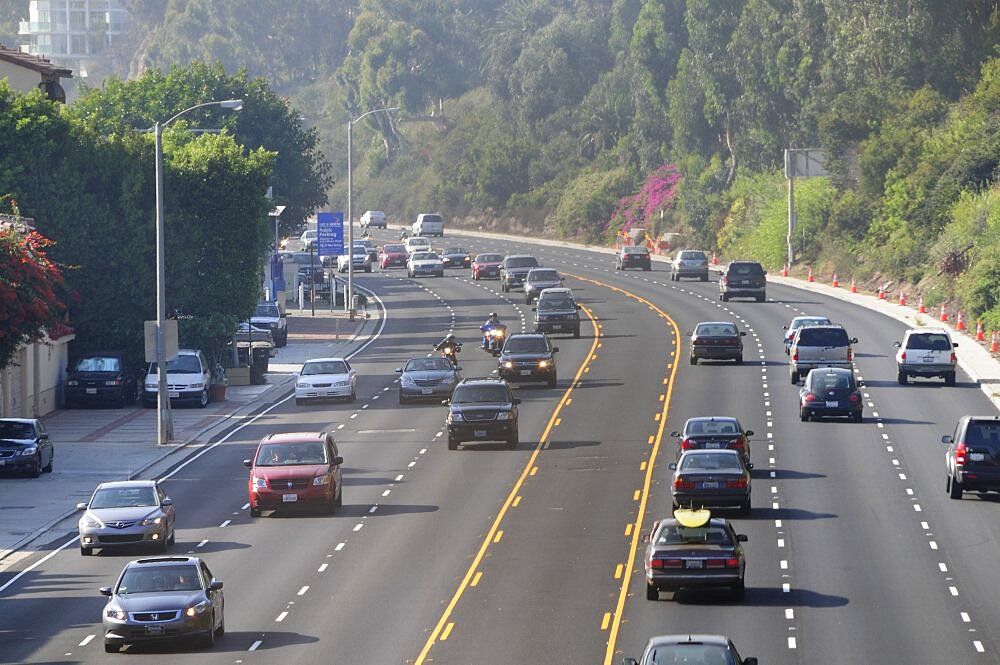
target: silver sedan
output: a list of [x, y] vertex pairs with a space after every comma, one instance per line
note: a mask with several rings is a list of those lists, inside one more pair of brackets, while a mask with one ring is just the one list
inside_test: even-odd
[[89, 502], [77, 504], [77, 509], [85, 511], [78, 524], [81, 556], [91, 555], [94, 548], [102, 548], [147, 544], [153, 545], [163, 553], [175, 540], [175, 511], [172, 500], [168, 497], [155, 480], [134, 480], [103, 483], [98, 486]]
[[397, 368], [396, 372], [401, 374], [400, 380], [399, 399], [400, 403], [404, 403], [410, 400], [421, 399], [445, 399], [450, 397], [456, 384], [460, 379], [459, 369], [452, 366], [449, 360], [440, 357], [410, 358], [402, 368]]

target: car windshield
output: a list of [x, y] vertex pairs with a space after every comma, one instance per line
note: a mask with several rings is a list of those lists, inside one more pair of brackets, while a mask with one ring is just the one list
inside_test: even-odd
[[538, 301], [538, 311], [575, 309], [575, 300], [569, 294], [558, 294], [556, 295], [547, 295]]
[[280, 312], [278, 306], [271, 304], [258, 304], [256, 308], [254, 316], [259, 317], [280, 318]]
[[475, 257], [475, 262], [480, 263], [499, 263], [503, 261], [503, 256], [499, 254], [480, 254]]
[[709, 336], [737, 336], [737, 329], [734, 324], [720, 323], [713, 323], [709, 324], [699, 324], [695, 330], [695, 335], [700, 337]]
[[790, 330], [794, 330], [806, 326], [829, 325], [832, 323], [827, 317], [813, 317], [811, 318], [802, 318], [794, 319], [789, 327]]
[[404, 372], [429, 371], [452, 371], [452, 366], [450, 361], [443, 358], [436, 357], [434, 358], [417, 358], [407, 361], [404, 367]]
[[425, 238], [411, 238], [408, 242], [409, 247], [426, 247], [430, 246], [430, 241]]
[[451, 401], [455, 404], [509, 402], [509, 396], [506, 387], [502, 385], [468, 385], [466, 386], [460, 386], [455, 390]]
[[706, 260], [706, 257], [704, 253], [700, 251], [682, 251], [679, 257], [683, 260]]
[[336, 360], [334, 361], [311, 361], [304, 364], [300, 374], [304, 376], [313, 375], [345, 374], [349, 371], [344, 361]]
[[745, 263], [741, 264], [734, 264], [729, 267], [729, 272], [738, 275], [758, 275], [763, 274], [762, 268], [757, 264], [750, 264]]
[[265, 444], [261, 446], [256, 459], [255, 466], [263, 467], [274, 466], [284, 466], [322, 464], [329, 463], [325, 446], [319, 442], [305, 442], [303, 443], [285, 443]]
[[679, 467], [679, 471], [715, 471], [720, 470], [728, 471], [739, 470], [742, 468], [738, 454], [716, 453], [703, 453], [701, 454], [691, 454], [684, 456]]
[[127, 569], [119, 582], [117, 593], [121, 594], [152, 593], [178, 591], [198, 591], [202, 589], [197, 567], [193, 565], [172, 565], [168, 566], [134, 566]]
[[383, 253], [405, 253], [405, 246], [403, 245], [393, 244], [395, 245], [383, 245]]
[[641, 246], [627, 246], [623, 248], [623, 252], [630, 254], [641, 254], [648, 253], [648, 248]]
[[681, 663], [695, 665], [735, 665], [735, 661], [730, 656], [726, 648], [718, 645], [690, 644], [681, 644], [656, 647], [649, 655], [643, 665], [670, 665]]
[[543, 353], [548, 352], [547, 344], [543, 338], [529, 337], [531, 338], [509, 338], [505, 344], [503, 350], [504, 353], [526, 353], [539, 352]]
[[507, 259], [506, 264], [506, 268], [517, 268], [534, 267], [538, 266], [537, 260], [533, 257], [516, 257]]
[[421, 221], [434, 224], [435, 223], [441, 223], [442, 219], [440, 215], [434, 214], [423, 214]]
[[0, 438], [7, 439], [33, 439], [35, 436], [35, 427], [30, 423], [26, 423], [14, 421], [0, 421]]
[[447, 248], [444, 252], [445, 254], [458, 255], [464, 255], [468, 253], [464, 248], [456, 247], [451, 248]]
[[845, 372], [817, 372], [815, 371], [810, 373], [811, 381], [810, 390], [813, 392], [819, 392], [827, 390], [840, 390], [852, 388], [851, 376]]
[[121, 363], [119, 358], [115, 357], [92, 357], [82, 358], [77, 365], [76, 370], [82, 372], [117, 372], [121, 370]]
[[839, 346], [847, 346], [849, 342], [846, 331], [840, 328], [810, 328], [806, 327], [801, 329], [798, 334], [798, 344], [802, 346], [832, 347]]
[[951, 350], [953, 347], [949, 337], [943, 333], [921, 333], [919, 334], [911, 334], [908, 339], [906, 348], [916, 350], [927, 350], [942, 351]]
[[535, 269], [530, 271], [528, 277], [529, 281], [559, 281], [560, 277], [558, 271], [551, 269]]
[[695, 543], [725, 545], [732, 546], [733, 542], [729, 532], [725, 527], [717, 525], [710, 525], [692, 528], [683, 526], [679, 524], [663, 524], [657, 532], [653, 540], [653, 544], [665, 545], [688, 544]]
[[[180, 355], [167, 363], [167, 374], [198, 374], [202, 372], [200, 361], [196, 355]], [[155, 362], [150, 364], [149, 374], [157, 373], [157, 365]]]
[[310, 229], [303, 232], [302, 237], [304, 239], [315, 239], [318, 235], [318, 230], [314, 230]]
[[146, 507], [159, 505], [153, 486], [141, 486], [139, 487], [115, 487], [98, 489], [92, 498], [90, 504], [90, 509], [137, 507]]
[[1000, 447], [1000, 421], [990, 420], [991, 421], [976, 420], [969, 423], [965, 435], [964, 442], [970, 446], [990, 446], [994, 448]]
[[729, 420], [689, 420], [685, 427], [685, 435], [699, 435], [706, 434], [710, 435], [723, 434], [730, 434], [734, 435], [739, 433], [740, 429], [735, 421]]
[[438, 255], [433, 252], [415, 252], [412, 257], [413, 260], [434, 260], [438, 259]]

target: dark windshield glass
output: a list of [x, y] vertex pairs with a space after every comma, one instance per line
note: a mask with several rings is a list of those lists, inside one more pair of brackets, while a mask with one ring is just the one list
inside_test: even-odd
[[435, 260], [439, 258], [437, 254], [432, 252], [417, 252], [412, 255], [413, 260]]
[[256, 308], [254, 316], [257, 317], [263, 317], [280, 318], [280, 313], [279, 309], [276, 305], [266, 304], [259, 304]]
[[442, 219], [440, 215], [434, 214], [424, 214], [421, 219], [422, 224], [423, 223], [438, 224], [442, 223]]
[[119, 358], [113, 357], [88, 357], [80, 360], [77, 365], [76, 370], [82, 372], [117, 372], [121, 370], [121, 366]]
[[401, 253], [405, 252], [405, 246], [403, 245], [393, 244], [395, 245], [383, 245], [383, 253]]
[[433, 358], [422, 358], [412, 359], [407, 362], [404, 367], [404, 372], [429, 371], [452, 371], [452, 366], [450, 361], [439, 357]]
[[721, 434], [730, 435], [734, 435], [739, 433], [740, 429], [736, 422], [732, 420], [713, 420], [693, 419], [688, 421], [685, 427], [685, 435], [717, 435]]
[[798, 344], [804, 346], [820, 346], [824, 347], [843, 346], [847, 346], [849, 342], [846, 331], [838, 328], [811, 328], [805, 327], [800, 330], [798, 340]]
[[942, 333], [922, 333], [920, 334], [913, 334], [909, 336], [906, 348], [917, 350], [926, 350], [945, 351], [953, 348], [952, 344], [948, 336]]
[[728, 471], [738, 470], [741, 468], [740, 459], [737, 454], [725, 453], [720, 452], [714, 453], [694, 454], [687, 455], [683, 458], [679, 467], [679, 471], [690, 471], [694, 472], [723, 470]]
[[814, 371], [810, 373], [811, 381], [810, 391], [815, 392], [820, 392], [828, 390], [845, 390], [852, 387], [851, 375], [845, 372], [820, 372]]
[[0, 438], [9, 439], [32, 439], [36, 436], [34, 426], [30, 423], [24, 423], [13, 421], [0, 421]]
[[125, 571], [119, 583], [117, 593], [122, 594], [151, 593], [177, 591], [197, 591], [202, 589], [198, 574], [197, 565], [172, 565], [170, 566], [134, 566]]
[[322, 464], [328, 463], [326, 448], [323, 444], [318, 442], [262, 444], [256, 459], [256, 466], [284, 466]]
[[149, 486], [129, 487], [105, 488], [96, 491], [90, 503], [90, 509], [154, 506], [158, 505], [153, 487]]
[[627, 246], [623, 248], [624, 253], [633, 254], [644, 254], [648, 253], [648, 249], [643, 246]]
[[739, 264], [732, 264], [729, 269], [729, 272], [738, 275], [758, 275], [763, 274], [763, 270], [759, 264], [751, 263], [743, 263]]
[[551, 269], [536, 269], [529, 272], [528, 279], [531, 281], [559, 281], [560, 277], [558, 271]]
[[509, 338], [503, 348], [503, 353], [544, 353], [548, 352], [548, 348], [543, 338]]
[[343, 374], [347, 374], [349, 370], [343, 361], [320, 361], [316, 362], [307, 362], [303, 367], [300, 374], [304, 376], [309, 375]]
[[453, 255], [458, 254], [463, 255], [469, 253], [465, 249], [458, 247], [454, 247], [452, 248], [447, 248], [444, 252], [445, 254], [449, 254]]
[[507, 389], [502, 385], [467, 385], [465, 386], [459, 386], [455, 391], [451, 401], [456, 404], [505, 402], [509, 401]]
[[[199, 374], [202, 370], [198, 357], [193, 355], [180, 355], [172, 360], [168, 361], [167, 368], [167, 373], [184, 374]], [[150, 365], [149, 374], [157, 373], [157, 365], [155, 362]]]
[[534, 267], [538, 266], [537, 260], [533, 257], [514, 257], [516, 258], [511, 258], [506, 261], [506, 268], [515, 268]]
[[724, 527], [712, 525], [694, 528], [690, 528], [675, 524], [665, 524], [658, 530], [654, 539], [654, 544], [676, 544], [693, 543], [727, 545], [732, 546], [733, 542], [729, 533]]
[[567, 294], [560, 294], [556, 295], [547, 295], [538, 301], [538, 311], [574, 309], [575, 303], [572, 297]]
[[738, 332], [735, 325], [723, 323], [714, 323], [710, 324], [700, 324], [696, 327], [695, 334], [700, 337], [703, 336], [737, 336]]
[[476, 256], [475, 261], [478, 263], [499, 263], [503, 261], [503, 256], [499, 254], [481, 254]]
[[706, 260], [706, 257], [704, 253], [700, 251], [695, 251], [689, 250], [687, 251], [682, 251], [679, 258], [683, 260]]

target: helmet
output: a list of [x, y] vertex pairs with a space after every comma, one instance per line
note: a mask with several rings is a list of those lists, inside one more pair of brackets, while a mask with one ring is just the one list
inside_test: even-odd
[[489, 316], [489, 318], [493, 319], [494, 318], [498, 318], [498, 316], [496, 312], [491, 312]]
[[449, 340], [454, 340], [456, 337], [454, 333], [450, 333], [446, 335], [446, 339]]

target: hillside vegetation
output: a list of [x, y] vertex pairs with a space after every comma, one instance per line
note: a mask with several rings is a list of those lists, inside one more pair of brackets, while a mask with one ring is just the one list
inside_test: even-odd
[[[1000, 160], [1000, 39], [1000, 8], [995, 0], [420, 0], [342, 2], [321, 0], [131, 0], [141, 24], [131, 61], [136, 69], [207, 60], [267, 77], [317, 130], [336, 177], [329, 204], [344, 206], [346, 121], [374, 107], [400, 106], [397, 117], [373, 116], [355, 128], [355, 207], [382, 209], [401, 222], [424, 210], [440, 210], [456, 223], [606, 242], [625, 224], [681, 234], [687, 241], [730, 256], [754, 256], [775, 270], [785, 261], [785, 183], [781, 169], [783, 148], [822, 147], [832, 177], [799, 181], [797, 250], [800, 263], [821, 272], [919, 289], [930, 304], [948, 299], [1000, 327], [997, 165]], [[621, 205], [646, 187], [654, 173], [670, 164], [681, 178], [659, 207]]]

